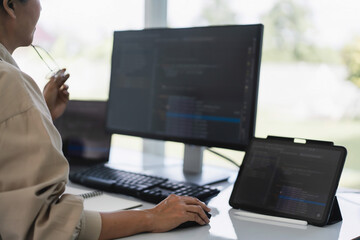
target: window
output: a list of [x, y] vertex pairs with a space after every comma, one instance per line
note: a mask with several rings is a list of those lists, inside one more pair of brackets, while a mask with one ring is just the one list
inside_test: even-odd
[[[34, 43], [41, 46], [49, 51], [60, 67], [66, 67], [71, 76], [68, 81], [70, 94], [70, 99], [81, 99], [104, 100], [108, 98], [108, 89], [110, 77], [110, 69], [113, 35], [113, 30], [134, 29], [142, 29], [144, 26], [144, 0], [138, 0], [127, 1], [123, 0], [106, 0], [99, 2], [94, 2], [83, 0], [72, 1], [70, 0], [48, 0], [42, 2], [42, 10], [35, 34]], [[41, 89], [47, 83], [44, 77], [49, 71], [39, 58], [31, 47], [26, 47], [15, 52], [14, 56], [22, 70], [30, 74], [37, 82]]]
[[183, 27], [213, 25], [263, 23], [265, 27], [261, 73], [256, 131], [256, 137], [265, 137], [269, 135], [314, 139], [332, 141], [347, 148], [348, 154], [341, 182], [341, 186], [360, 188], [360, 78], [359, 74], [360, 64], [356, 62], [360, 54], [360, 29], [356, 23], [360, 21], [360, 17], [356, 11], [360, 4], [357, 0], [334, 0], [330, 2], [325, 0], [312, 1], [292, 0], [260, 0], [248, 1], [226, 0], [203, 0], [199, 1], [183, 0], [168, 0], [168, 27]]
[[[265, 29], [260, 84], [256, 136], [263, 137], [270, 135], [315, 139], [332, 141], [347, 148], [348, 155], [341, 181], [342, 186], [360, 188], [360, 65], [358, 60], [360, 55], [360, 29], [357, 24], [360, 20], [360, 16], [357, 12], [360, 6], [359, 0], [304, 0], [257, 0], [249, 1], [227, 0], [168, 0], [168, 27], [186, 27], [212, 25], [264, 23]], [[109, 82], [113, 31], [127, 29], [144, 29], [144, 0], [103, 0], [100, 4], [83, 0], [71, 1], [46, 0], [42, 2], [43, 10], [35, 36], [35, 42], [49, 51], [61, 67], [66, 67], [71, 75], [69, 82], [72, 99], [107, 99]], [[41, 89], [46, 83], [44, 77], [49, 71], [30, 47], [17, 50], [14, 55], [20, 67], [37, 81]], [[243, 153], [225, 151], [240, 162]]]

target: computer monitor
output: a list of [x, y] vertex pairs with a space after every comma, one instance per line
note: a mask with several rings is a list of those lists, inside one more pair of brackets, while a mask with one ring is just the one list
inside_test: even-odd
[[186, 145], [216, 147], [238, 150], [245, 150], [254, 135], [256, 115], [263, 31], [263, 24], [241, 25], [217, 26], [173, 29], [169, 28], [120, 31], [115, 31], [113, 45], [110, 86], [106, 126], [110, 132], [160, 140], [181, 142]]
[[86, 165], [97, 164], [103, 162], [107, 162], [109, 157], [111, 140], [111, 134], [106, 131], [106, 109], [107, 103], [106, 101], [84, 100], [70, 100], [65, 111], [62, 116], [55, 120], [54, 123], [58, 130], [62, 138], [64, 155], [72, 166], [77, 165]]

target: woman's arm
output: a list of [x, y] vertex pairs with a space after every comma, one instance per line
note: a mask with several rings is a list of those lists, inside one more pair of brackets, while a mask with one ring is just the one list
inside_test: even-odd
[[209, 220], [204, 211], [210, 211], [210, 209], [202, 202], [195, 198], [183, 196], [171, 195], [153, 208], [146, 210], [135, 210], [123, 211], [108, 213], [101, 213], [102, 227], [100, 235], [100, 239], [110, 239], [123, 237], [143, 232], [163, 232], [168, 231], [187, 221], [195, 221], [201, 225], [209, 223]]

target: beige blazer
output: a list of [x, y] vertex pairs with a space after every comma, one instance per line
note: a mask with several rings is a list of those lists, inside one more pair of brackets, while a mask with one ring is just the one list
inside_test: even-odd
[[0, 234], [2, 239], [72, 239], [80, 229], [79, 239], [97, 239], [101, 229], [100, 213], [83, 211], [83, 203], [81, 198], [63, 193], [67, 182], [69, 169], [67, 160], [63, 157], [61, 138], [52, 121], [51, 116], [44, 99], [42, 93], [34, 81], [26, 74], [21, 71], [8, 51], [0, 43]]

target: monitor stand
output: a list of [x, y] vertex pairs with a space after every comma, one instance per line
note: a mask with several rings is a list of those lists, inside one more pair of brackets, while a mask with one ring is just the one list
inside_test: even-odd
[[207, 185], [225, 181], [235, 173], [232, 170], [216, 166], [212, 166], [203, 164], [203, 151], [206, 148], [192, 145], [185, 145], [184, 156], [183, 162], [173, 161], [172, 160], [164, 162], [165, 158], [163, 155], [156, 154], [145, 151], [142, 152], [122, 149], [114, 147], [111, 149], [109, 165], [114, 168], [131, 171], [140, 172], [167, 178], [178, 181], [194, 183], [200, 185]]
[[203, 165], [203, 152], [205, 147], [190, 145], [185, 144], [184, 159], [182, 170], [180, 166], [167, 166], [163, 169], [158, 169], [155, 173], [161, 176], [169, 178], [174, 180], [194, 183], [200, 185], [206, 185], [226, 181], [230, 176], [229, 170], [213, 166], [209, 166]]

